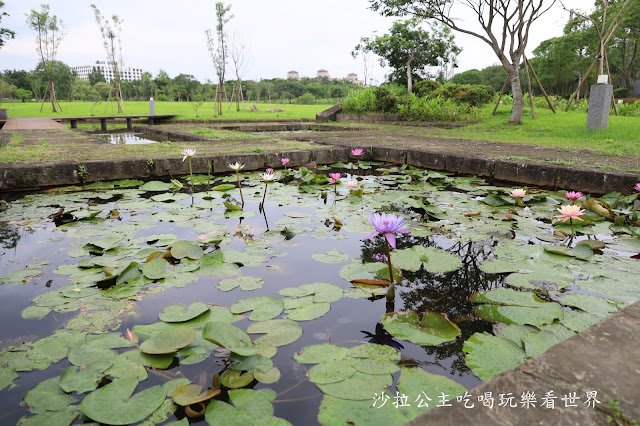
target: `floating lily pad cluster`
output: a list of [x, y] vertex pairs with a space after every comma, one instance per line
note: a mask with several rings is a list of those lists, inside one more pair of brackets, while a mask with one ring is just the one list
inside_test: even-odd
[[[314, 336], [316, 323], [333, 321], [337, 303], [359, 306], [349, 314], [357, 317], [359, 308], [378, 310], [381, 330], [396, 340], [435, 351], [453, 346], [475, 375], [484, 381], [542, 353], [640, 298], [639, 262], [633, 256], [639, 253], [638, 196], [610, 192], [599, 198], [586, 196], [572, 202], [586, 211], [583, 223], [561, 223], [554, 218], [560, 205], [567, 203], [563, 193], [529, 189], [526, 197], [512, 198], [511, 189], [494, 186], [477, 177], [462, 177], [405, 166], [387, 167], [381, 163], [361, 162], [282, 171], [278, 182], [270, 183], [263, 211], [253, 208], [262, 198], [264, 184], [257, 173], [240, 174], [246, 205], [240, 205], [235, 174], [212, 181], [205, 175], [193, 175], [196, 193], [187, 193], [190, 177], [174, 182], [128, 180], [57, 189], [16, 199], [0, 216], [0, 225], [16, 235], [0, 244], [20, 244], [20, 235], [32, 232], [48, 234], [37, 243], [53, 250], [49, 256], [5, 263], [0, 257], [0, 284], [17, 287], [28, 282], [46, 288], [21, 307], [23, 320], [62, 321], [54, 334], [6, 347], [0, 353], [0, 391], [21, 385], [20, 375], [57, 365], [56, 372], [25, 393], [23, 402], [29, 415], [23, 422], [69, 424], [77, 419], [107, 424], [160, 423], [174, 419], [177, 411], [203, 416], [209, 422], [289, 424], [274, 416], [275, 390], [291, 367], [277, 362], [276, 352], [293, 353], [298, 364], [310, 364], [307, 377], [323, 395], [317, 419], [323, 424], [372, 422], [402, 425], [429, 408], [376, 409], [371, 408], [374, 395], [393, 398], [394, 389], [415, 399], [424, 390], [434, 401], [441, 392], [453, 398], [466, 390], [448, 377], [429, 374], [388, 346], [353, 342], [362, 336], [350, 336], [351, 343], [312, 345], [295, 352], [291, 345], [305, 333]], [[367, 216], [383, 210], [407, 217], [411, 234], [398, 237], [398, 248], [391, 253], [394, 280], [400, 290], [394, 311], [387, 312], [375, 301], [385, 297], [390, 278], [387, 263], [375, 261], [374, 254], [381, 254], [383, 236], [362, 242], [373, 230]], [[135, 325], [130, 333], [119, 326], [135, 316], [138, 300], [188, 294], [193, 283], [206, 286], [211, 297], [185, 305], [169, 301], [153, 323]], [[472, 288], [463, 298], [468, 307], [442, 308], [452, 296], [446, 287], [456, 275], [493, 277], [484, 288]], [[204, 381], [182, 375], [179, 366], [210, 365], [214, 358], [220, 367]], [[358, 189], [329, 185], [329, 169], [352, 173]], [[283, 284], [273, 277], [288, 268], [300, 268], [295, 282]], [[312, 268], [335, 271], [334, 278], [312, 278]], [[150, 371], [166, 377], [165, 385], [149, 386]], [[479, 332], [463, 333], [470, 323], [485, 325]], [[216, 300], [221, 294], [234, 300], [226, 305]], [[322, 247], [310, 253], [304, 249], [322, 241]], [[354, 176], [369, 169], [374, 176]]]

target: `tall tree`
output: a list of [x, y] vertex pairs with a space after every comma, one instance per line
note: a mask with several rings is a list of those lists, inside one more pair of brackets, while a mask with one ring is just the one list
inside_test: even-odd
[[43, 65], [47, 81], [47, 88], [43, 97], [43, 105], [48, 93], [52, 106], [52, 111], [57, 113], [57, 102], [53, 76], [56, 55], [60, 44], [64, 36], [62, 29], [63, 25], [62, 20], [59, 21], [56, 15], [50, 14], [50, 9], [48, 4], [42, 4], [39, 12], [33, 9], [27, 15], [27, 24], [34, 33], [36, 38], [36, 50], [40, 56], [40, 60]]
[[[508, 74], [511, 82], [514, 103], [509, 123], [515, 124], [521, 122], [524, 109], [524, 99], [520, 83], [519, 67], [529, 38], [529, 32], [533, 23], [552, 7], [557, 0], [397, 0], [369, 0], [372, 9], [386, 16], [412, 16], [428, 19], [434, 19], [452, 29], [478, 38], [489, 45]], [[469, 7], [476, 16], [479, 28], [473, 27], [471, 23], [463, 22], [458, 19], [461, 7]]]
[[233, 70], [236, 80], [233, 93], [235, 97], [236, 107], [237, 111], [240, 111], [240, 101], [244, 102], [244, 97], [242, 87], [242, 77], [248, 66], [248, 55], [250, 51], [250, 44], [243, 36], [237, 33], [234, 33], [231, 38], [229, 53]]
[[226, 99], [226, 92], [224, 86], [228, 52], [228, 49], [225, 30], [225, 26], [233, 16], [228, 14], [231, 7], [230, 5], [226, 6], [221, 2], [217, 2], [215, 6], [217, 23], [216, 28], [216, 35], [215, 39], [210, 29], [205, 31], [207, 41], [207, 45], [214, 68], [218, 77], [218, 85], [216, 91], [217, 115], [222, 115], [222, 103], [223, 95]]
[[111, 68], [114, 77], [111, 81], [115, 98], [116, 98], [118, 113], [125, 113], [124, 101], [122, 99], [121, 76], [120, 70], [124, 67], [123, 62], [122, 50], [121, 31], [122, 20], [117, 15], [113, 15], [110, 19], [104, 18], [100, 11], [94, 3], [89, 6], [93, 9], [95, 19], [101, 33], [108, 64]]
[[98, 82], [106, 82], [106, 80], [101, 70], [101, 68], [97, 67], [93, 67], [91, 71], [88, 75], [88, 80], [91, 86], [95, 85]]
[[426, 66], [436, 66], [451, 59], [448, 53], [461, 51], [455, 44], [450, 29], [443, 26], [431, 25], [431, 34], [422, 28], [420, 19], [415, 18], [407, 20], [394, 22], [388, 34], [380, 36], [366, 37], [361, 38], [360, 43], [355, 47], [354, 52], [372, 52], [380, 57], [381, 66], [389, 65], [393, 70], [393, 80], [405, 80], [402, 76], [406, 74], [407, 90], [410, 95], [412, 91], [412, 83], [414, 74], [420, 77], [429, 77]]
[[[15, 37], [15, 32], [10, 30], [9, 29], [0, 27], [0, 47], [1, 49], [5, 42], [5, 40], [12, 39]], [[0, 12], [0, 21], [1, 23], [3, 17], [5, 16], [9, 16], [8, 13], [4, 12]], [[4, 2], [0, 0], [0, 11], [4, 6]]]
[[543, 41], [533, 52], [536, 56], [530, 60], [535, 68], [542, 84], [560, 96], [565, 96], [569, 85], [574, 83], [578, 76], [577, 70], [578, 60], [578, 53], [568, 37], [556, 37]]

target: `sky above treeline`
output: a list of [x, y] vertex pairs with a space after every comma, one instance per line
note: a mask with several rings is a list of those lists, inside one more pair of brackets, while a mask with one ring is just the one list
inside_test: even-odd
[[[341, 78], [352, 72], [362, 77], [362, 60], [352, 58], [351, 52], [362, 36], [386, 33], [396, 18], [382, 17], [370, 10], [368, 0], [229, 0], [233, 17], [227, 25], [228, 35], [239, 34], [248, 44], [248, 63], [243, 78], [257, 81], [266, 78], [286, 78], [287, 71], [296, 70], [302, 76], [315, 77], [317, 69], [327, 69], [332, 77]], [[123, 21], [122, 30], [123, 55], [125, 67], [140, 68], [155, 75], [164, 69], [172, 78], [181, 73], [194, 75], [200, 81], [217, 80], [206, 46], [205, 29], [215, 30], [215, 0], [189, 0], [180, 2], [163, 0], [93, 0], [104, 16], [118, 15]], [[90, 65], [105, 58], [101, 37], [89, 2], [58, 0], [49, 2], [51, 12], [63, 21], [65, 34], [57, 58], [71, 66]], [[5, 0], [4, 11], [10, 15], [2, 18], [1, 26], [16, 31], [16, 38], [8, 41], [0, 51], [0, 69], [34, 69], [38, 61], [34, 35], [26, 24], [26, 15], [32, 9], [39, 10], [43, 0]], [[498, 59], [488, 45], [472, 36], [456, 33], [456, 44], [462, 48], [456, 72], [498, 64]], [[551, 10], [533, 25], [527, 51], [528, 55], [543, 40], [560, 35], [569, 15], [557, 2]], [[563, 0], [565, 7], [588, 11], [593, 8], [594, 0]], [[388, 71], [376, 63], [371, 74], [375, 83], [382, 83]], [[457, 17], [467, 25], [477, 21], [470, 11]]]

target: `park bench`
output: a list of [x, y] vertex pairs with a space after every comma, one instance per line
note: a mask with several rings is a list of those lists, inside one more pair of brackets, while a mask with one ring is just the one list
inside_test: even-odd
[[141, 119], [146, 118], [149, 124], [153, 125], [157, 121], [165, 121], [176, 116], [173, 114], [160, 114], [150, 115], [123, 115], [101, 116], [68, 117], [56, 117], [52, 119], [58, 122], [70, 122], [71, 129], [76, 129], [78, 121], [94, 121], [99, 120], [101, 124], [101, 131], [107, 131], [107, 120], [113, 121], [120, 119], [126, 119], [127, 128], [132, 129], [132, 119]]

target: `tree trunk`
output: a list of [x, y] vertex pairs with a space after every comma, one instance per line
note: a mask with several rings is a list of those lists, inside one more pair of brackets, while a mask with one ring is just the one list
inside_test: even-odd
[[57, 113], [56, 102], [57, 101], [56, 97], [53, 80], [49, 79], [48, 82], [49, 84], [50, 98], [52, 106], [52, 111]]
[[513, 101], [513, 107], [512, 112], [508, 124], [520, 124], [522, 121], [522, 117], [524, 110], [524, 99], [523, 94], [520, 83], [520, 78], [519, 73], [517, 67], [514, 66], [509, 72], [511, 82]]
[[412, 72], [411, 65], [413, 58], [411, 58], [407, 63], [407, 92], [409, 96], [411, 95], [412, 91]]

